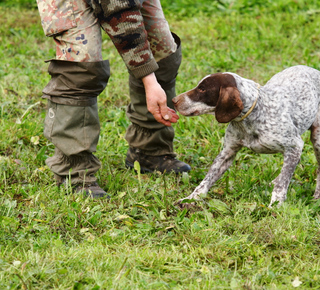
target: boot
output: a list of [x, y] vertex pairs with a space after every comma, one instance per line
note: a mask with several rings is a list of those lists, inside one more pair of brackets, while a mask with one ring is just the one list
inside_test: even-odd
[[50, 169], [54, 172], [54, 177], [58, 186], [68, 187], [70, 183], [72, 192], [77, 193], [81, 193], [89, 197], [94, 198], [99, 198], [103, 197], [110, 198], [106, 192], [100, 187], [96, 181], [95, 172], [99, 170], [100, 166], [99, 160], [91, 153], [82, 153], [79, 155], [65, 156], [56, 146], [54, 156], [50, 157], [46, 160], [46, 163]]
[[[93, 199], [105, 197], [105, 198], [110, 199], [110, 196], [101, 188], [97, 182], [93, 182], [89, 183], [85, 183], [81, 185], [80, 183], [71, 184], [71, 189], [73, 193], [83, 194], [84, 195]], [[56, 180], [57, 180], [57, 184], [59, 188], [63, 187], [66, 188], [69, 186], [69, 182], [68, 178], [62, 178], [59, 176], [55, 176]]]
[[177, 173], [187, 172], [191, 170], [191, 167], [187, 164], [183, 162], [178, 160], [172, 155], [168, 154], [169, 155], [152, 156], [143, 154], [139, 149], [129, 148], [125, 162], [126, 167], [133, 169], [134, 167], [134, 161], [138, 161], [140, 165], [140, 169], [141, 173], [150, 173], [156, 171], [163, 173], [168, 173], [172, 172]]
[[78, 193], [82, 193], [89, 197], [94, 199], [99, 198], [106, 197], [104, 198], [110, 199], [110, 196], [99, 186], [97, 182], [92, 182], [94, 183], [82, 185], [78, 185], [78, 186], [74, 188], [74, 192]]

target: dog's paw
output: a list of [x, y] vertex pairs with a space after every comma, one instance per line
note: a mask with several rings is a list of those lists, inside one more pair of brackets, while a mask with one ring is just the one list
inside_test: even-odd
[[179, 207], [181, 209], [190, 209], [196, 207], [196, 204], [194, 200], [192, 199], [182, 199], [178, 200], [178, 201], [174, 203], [174, 205]]
[[313, 198], [315, 200], [316, 200], [320, 199], [320, 192], [315, 192]]
[[284, 201], [274, 200], [275, 201], [271, 201], [268, 207], [270, 209], [274, 208], [275, 205], [278, 209], [279, 208], [283, 205]]

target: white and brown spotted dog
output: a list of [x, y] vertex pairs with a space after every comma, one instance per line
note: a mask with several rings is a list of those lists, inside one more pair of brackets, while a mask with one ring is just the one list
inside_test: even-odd
[[[274, 185], [270, 205], [278, 201], [280, 205], [286, 198], [288, 187], [294, 171], [300, 159], [304, 143], [300, 136], [307, 130], [311, 130], [311, 139], [318, 164], [320, 164], [320, 71], [306, 66], [293, 66], [275, 75], [262, 87], [257, 83], [233, 73], [217, 73], [204, 77], [195, 88], [179, 95], [173, 99], [174, 107], [184, 116], [195, 116], [203, 114], [214, 114], [219, 123], [229, 123], [225, 133], [224, 147], [214, 161], [204, 180], [196, 188], [193, 193], [184, 199], [199, 199], [201, 194], [206, 194], [210, 188], [224, 173], [231, 165], [238, 151], [244, 146], [258, 153], [282, 153], [284, 157], [283, 167], [278, 177], [273, 180]], [[313, 198], [320, 199], [320, 167], [318, 167], [316, 189]]]

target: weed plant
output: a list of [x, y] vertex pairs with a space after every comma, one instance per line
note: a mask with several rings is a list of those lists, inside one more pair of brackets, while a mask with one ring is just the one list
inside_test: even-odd
[[[111, 61], [112, 75], [108, 86], [99, 98], [101, 136], [97, 154], [103, 164], [98, 176], [100, 183], [111, 196], [111, 200], [90, 200], [55, 186], [52, 173], [45, 164], [45, 159], [53, 154], [54, 146], [43, 137], [43, 127], [46, 105], [40, 94], [49, 79], [46, 60], [55, 57], [54, 42], [43, 35], [37, 10], [32, 0], [16, 0], [0, 2], [0, 289], [295, 289], [320, 289], [320, 259], [319, 201], [312, 200], [315, 183], [317, 165], [309, 139], [309, 134], [304, 134], [305, 145], [301, 161], [296, 170], [289, 188], [288, 199], [282, 207], [267, 208], [272, 192], [271, 180], [279, 174], [282, 163], [282, 155], [257, 155], [243, 149], [231, 168], [213, 187], [206, 198], [193, 211], [181, 210], [173, 205], [176, 200], [189, 194], [204, 177], [212, 161], [222, 148], [225, 126], [217, 123], [213, 116], [189, 118], [181, 116], [175, 127], [175, 149], [179, 158], [192, 166], [192, 172], [178, 176], [154, 174], [141, 175], [124, 167], [124, 160], [128, 147], [124, 137], [128, 122], [125, 112], [129, 101], [126, 68], [107, 36], [103, 36], [103, 55]], [[193, 88], [204, 75], [217, 72], [231, 71], [263, 84], [273, 75], [287, 67], [303, 63], [320, 70], [320, 38], [319, 1], [263, 0], [223, 0], [175, 1], [163, 0], [163, 7], [172, 30], [182, 38], [183, 60], [177, 80], [177, 93]]]

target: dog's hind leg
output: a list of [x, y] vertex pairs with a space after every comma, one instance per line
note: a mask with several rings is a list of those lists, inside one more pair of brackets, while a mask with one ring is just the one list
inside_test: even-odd
[[315, 200], [320, 198], [320, 127], [319, 116], [316, 121], [313, 124], [310, 129], [311, 131], [311, 140], [313, 145], [314, 151], [318, 164], [317, 172], [316, 187], [314, 195]]
[[269, 207], [271, 207], [273, 203], [278, 201], [280, 206], [286, 199], [288, 187], [293, 174], [296, 167], [300, 161], [300, 159], [304, 143], [300, 137], [297, 137], [295, 146], [288, 148], [284, 153], [284, 159], [283, 166], [279, 175], [272, 183], [274, 184], [271, 200]]

